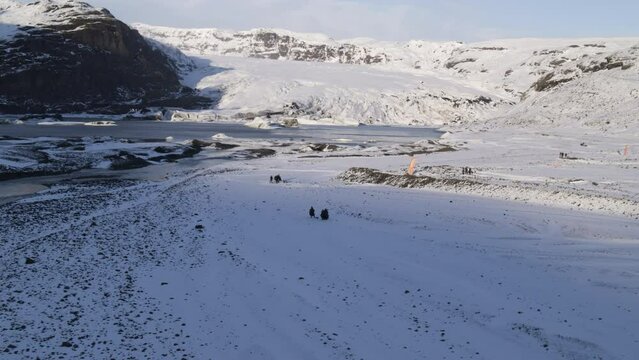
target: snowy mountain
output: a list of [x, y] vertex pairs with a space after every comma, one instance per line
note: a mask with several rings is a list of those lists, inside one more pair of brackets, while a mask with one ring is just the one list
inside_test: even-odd
[[[177, 29], [136, 24], [135, 28], [144, 36], [173, 49], [177, 49], [216, 68], [208, 73], [202, 69], [188, 76], [187, 84], [201, 89], [221, 92], [220, 113], [242, 116], [256, 113], [284, 111], [287, 115], [334, 122], [425, 124], [434, 125], [477, 122], [495, 118], [522, 125], [535, 118], [535, 122], [553, 123], [579, 115], [581, 124], [607, 124], [600, 115], [594, 117], [589, 109], [594, 107], [605, 113], [615, 112], [617, 103], [625, 103], [623, 124], [634, 121], [631, 110], [637, 110], [636, 102], [638, 65], [637, 46], [639, 39], [535, 39], [501, 40], [468, 44], [453, 42], [442, 43], [419, 41], [399, 43], [360, 39], [338, 41], [323, 35], [295, 33], [283, 30], [259, 29], [238, 32], [216, 29]], [[526, 120], [510, 118], [514, 114], [522, 115]], [[555, 102], [550, 110], [548, 102]], [[567, 101], [571, 107], [562, 106]], [[610, 103], [611, 96], [617, 100]]]
[[106, 9], [97, 9], [84, 2], [45, 0], [24, 4], [11, 0], [0, 0], [0, 107], [0, 111], [9, 113], [57, 111], [81, 111], [98, 109], [102, 112], [128, 111], [129, 107], [157, 104], [169, 104], [187, 106], [202, 100], [194, 95], [192, 90], [181, 85], [176, 66], [164, 53], [156, 50], [135, 31], [115, 18]]
[[[131, 107], [162, 106], [181, 108], [203, 108], [215, 101], [215, 109], [193, 112], [173, 112], [173, 120], [250, 119], [259, 116], [295, 117], [301, 121], [356, 124], [475, 125], [492, 127], [501, 124], [523, 126], [530, 124], [595, 126], [601, 128], [636, 125], [639, 93], [639, 39], [534, 39], [500, 40], [476, 43], [412, 41], [406, 42], [384, 42], [367, 39], [336, 40], [322, 34], [306, 34], [274, 29], [235, 31], [215, 29], [180, 29], [133, 24], [133, 30], [106, 11], [78, 1], [47, 0], [24, 4], [11, 0], [0, 0], [0, 112], [95, 111], [109, 113], [128, 111]], [[200, 97], [191, 89], [198, 89], [207, 99]]]

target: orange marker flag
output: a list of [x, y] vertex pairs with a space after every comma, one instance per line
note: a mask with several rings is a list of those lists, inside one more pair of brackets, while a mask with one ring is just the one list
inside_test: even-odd
[[415, 172], [416, 160], [417, 159], [413, 158], [408, 168], [407, 173], [408, 175], [413, 176]]

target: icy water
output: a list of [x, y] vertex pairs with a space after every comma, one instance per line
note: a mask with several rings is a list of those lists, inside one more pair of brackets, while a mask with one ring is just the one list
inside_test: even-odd
[[187, 158], [174, 163], [164, 163], [143, 168], [120, 171], [116, 171], [105, 169], [85, 169], [67, 174], [21, 178], [12, 180], [0, 181], [0, 205], [31, 195], [46, 189], [52, 185], [59, 184], [63, 182], [78, 184], [86, 182], [91, 182], [97, 179], [129, 179], [157, 181], [171, 177], [174, 173], [197, 168], [201, 168], [215, 165], [231, 161], [227, 159], [211, 158], [203, 158], [191, 159]]
[[117, 138], [144, 139], [164, 139], [169, 136], [178, 141], [193, 139], [209, 139], [214, 135], [222, 133], [230, 137], [245, 139], [285, 140], [302, 140], [326, 143], [338, 143], [343, 142], [356, 144], [370, 142], [404, 143], [427, 139], [435, 139], [442, 135], [437, 129], [418, 127], [362, 126], [356, 127], [334, 126], [301, 126], [297, 128], [286, 128], [266, 130], [249, 128], [241, 124], [227, 123], [162, 122], [158, 121], [119, 121], [116, 126], [95, 127], [82, 125], [39, 125], [35, 122], [18, 125], [0, 125], [0, 135], [16, 137], [60, 137], [109, 136]]
[[[41, 125], [34, 121], [19, 125], [0, 125], [0, 136], [6, 136], [22, 138], [47, 137], [69, 138], [78, 137], [108, 137], [145, 140], [158, 139], [162, 140], [172, 136], [176, 142], [193, 139], [210, 140], [215, 134], [224, 134], [229, 137], [239, 139], [294, 141], [303, 141], [320, 143], [353, 145], [371, 143], [380, 144], [387, 143], [400, 144], [414, 142], [420, 140], [439, 138], [442, 133], [436, 129], [419, 127], [361, 126], [356, 127], [336, 126], [300, 126], [299, 128], [257, 129], [234, 123], [208, 123], [141, 121], [118, 121], [116, 126], [87, 126], [79, 122], [75, 124]], [[100, 169], [86, 169], [71, 174], [28, 178], [0, 182], [0, 204], [43, 190], [49, 185], [67, 181], [81, 182], [90, 181], [95, 178], [127, 178], [155, 180], [171, 176], [173, 171], [218, 164], [232, 160], [212, 158], [183, 159], [177, 163], [169, 163], [133, 170], [116, 172]], [[225, 142], [224, 138], [217, 141]]]

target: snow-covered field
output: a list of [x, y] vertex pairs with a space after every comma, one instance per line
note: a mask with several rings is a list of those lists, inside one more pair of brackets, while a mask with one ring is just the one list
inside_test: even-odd
[[[417, 155], [417, 175], [462, 180], [461, 167], [473, 167], [473, 181], [510, 186], [507, 192], [478, 193], [471, 188], [411, 189], [343, 183], [339, 176], [352, 167], [366, 167], [401, 175], [411, 159], [407, 155], [381, 156], [387, 148], [380, 144], [357, 150], [322, 151], [309, 154], [295, 150], [300, 146], [251, 141], [243, 146], [259, 146], [276, 149], [276, 157], [177, 168], [155, 181], [139, 180], [134, 170], [120, 177], [81, 178], [59, 182], [50, 189], [0, 206], [2, 233], [0, 237], [1, 268], [0, 317], [3, 358], [82, 358], [365, 359], [634, 359], [639, 351], [639, 318], [637, 307], [639, 268], [637, 208], [591, 208], [564, 201], [516, 198], [517, 189], [535, 186], [540, 193], [578, 194], [595, 199], [630, 199], [637, 194], [637, 148], [613, 145], [636, 139], [622, 133], [603, 138], [529, 134], [522, 136], [505, 130], [500, 133], [452, 133], [440, 141], [459, 150]], [[309, 206], [330, 211], [330, 221], [308, 218]], [[280, 174], [284, 184], [270, 184], [269, 177]], [[557, 159], [562, 150], [572, 159]]]
[[[636, 134], [624, 131], [604, 135], [594, 132], [587, 134], [578, 134], [572, 129], [556, 130], [552, 133], [528, 131], [525, 135], [506, 129], [484, 132], [465, 131], [445, 136], [443, 143], [461, 150], [441, 159], [433, 159], [430, 155], [418, 156], [418, 164], [415, 175], [431, 177], [438, 180], [426, 186], [427, 188], [456, 193], [482, 196], [559, 207], [639, 218], [639, 143]], [[380, 164], [374, 164], [380, 170], [398, 174], [394, 163], [388, 168]], [[473, 172], [470, 176], [462, 174], [462, 167], [471, 167]], [[560, 153], [566, 153], [565, 159], [560, 157]], [[365, 180], [355, 176], [354, 181]]]

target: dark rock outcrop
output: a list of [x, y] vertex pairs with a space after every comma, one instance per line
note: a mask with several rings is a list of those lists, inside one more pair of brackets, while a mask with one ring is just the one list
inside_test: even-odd
[[288, 35], [283, 35], [270, 31], [262, 31], [252, 35], [252, 52], [250, 56], [255, 58], [286, 59], [297, 61], [330, 62], [334, 61], [345, 64], [376, 64], [389, 62], [385, 54], [371, 54], [368, 49], [349, 44], [340, 44], [336, 45], [322, 44], [310, 44], [304, 41]]
[[110, 170], [126, 170], [142, 168], [152, 164], [142, 158], [129, 153], [125, 151], [119, 151], [121, 152], [117, 155], [106, 156], [105, 159], [111, 161]]
[[191, 89], [182, 86], [174, 65], [168, 57], [148, 44], [143, 37], [103, 9], [96, 9], [85, 3], [77, 2], [59, 2], [48, 0], [19, 6], [31, 6], [47, 16], [57, 20], [34, 26], [21, 26], [14, 36], [0, 39], [0, 113], [97, 111], [108, 113], [125, 113], [132, 107], [151, 106], [176, 106], [190, 108], [207, 105], [207, 100], [199, 96]]

